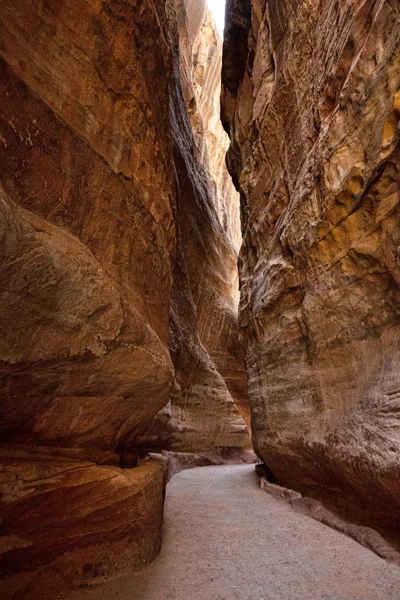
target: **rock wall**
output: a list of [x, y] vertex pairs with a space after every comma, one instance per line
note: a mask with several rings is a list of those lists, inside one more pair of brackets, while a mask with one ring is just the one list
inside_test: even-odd
[[[168, 118], [168, 90], [169, 48], [151, 5], [142, 10], [122, 3], [83, 2], [78, 8], [74, 2], [6, 2], [1, 7], [1, 95], [2, 99], [0, 157], [2, 185], [1, 200], [1, 342], [0, 417], [2, 438], [9, 442], [70, 446], [84, 446], [115, 450], [133, 429], [150, 420], [168, 401], [175, 377], [168, 351], [168, 323], [174, 253], [176, 248], [174, 219], [175, 185], [172, 168], [172, 144]], [[136, 26], [153, 33], [154, 45], [135, 34]], [[160, 119], [159, 106], [165, 106]], [[148, 61], [140, 60], [147, 53]]]
[[[69, 580], [79, 584], [79, 576], [110, 575], [126, 564], [117, 557], [129, 550], [135, 569], [150, 560], [158, 548], [164, 478], [141, 467], [121, 472], [119, 466], [134, 467], [138, 452], [161, 449], [200, 451], [222, 447], [247, 448], [251, 441], [244, 418], [248, 412], [244, 352], [237, 323], [237, 219], [228, 220], [222, 192], [229, 184], [222, 167], [224, 150], [217, 139], [203, 147], [200, 138], [219, 118], [212, 113], [219, 93], [215, 62], [204, 65], [208, 89], [215, 85], [213, 105], [198, 111], [197, 121], [204, 129], [194, 132], [183, 96], [183, 55], [175, 2], [85, 0], [77, 4], [71, 0], [5, 0], [0, 7], [0, 388], [1, 482], [6, 499], [0, 507], [7, 520], [2, 531], [1, 577], [13, 577], [17, 560], [26, 574], [24, 585], [31, 585], [30, 576], [70, 557]], [[132, 518], [122, 539], [114, 532], [101, 557], [83, 571], [82, 554], [96, 554], [100, 538], [77, 498], [93, 492], [103, 512], [93, 515], [98, 527], [118, 506], [129, 514], [145, 515], [154, 522], [144, 551], [136, 539], [145, 524]], [[52, 505], [51, 519], [65, 521], [55, 550], [35, 521]], [[71, 554], [70, 534], [82, 527], [86, 532], [81, 553]], [[28, 474], [29, 488], [11, 497], [6, 490]], [[196, 40], [205, 53], [206, 42], [200, 42], [202, 28], [212, 35], [210, 22], [200, 18]], [[149, 489], [137, 495], [145, 472]], [[9, 452], [20, 453], [10, 467]], [[82, 469], [79, 481], [68, 474]], [[221, 52], [219, 40], [212, 52]], [[232, 191], [228, 201], [234, 204], [235, 195]]]
[[219, 122], [219, 105], [220, 83], [217, 76], [221, 69], [222, 43], [213, 27], [205, 2], [190, 0], [175, 2], [171, 0], [166, 5], [170, 46], [174, 48], [173, 65], [175, 78], [183, 84], [174, 88], [171, 106], [171, 122], [178, 187], [176, 212], [177, 252], [172, 293], [170, 349], [176, 371], [176, 385], [170, 403], [149, 426], [139, 440], [143, 450], [162, 450], [202, 452], [214, 447], [249, 448], [251, 444], [245, 421], [249, 422], [249, 415], [243, 345], [237, 322], [238, 295], [237, 280], [237, 248], [240, 232], [237, 195], [224, 165], [228, 139]]
[[179, 35], [181, 78], [184, 95], [195, 137], [195, 141], [200, 153], [203, 165], [207, 166], [217, 187], [214, 201], [216, 205], [219, 220], [228, 238], [239, 252], [242, 239], [241, 234], [238, 193], [233, 185], [225, 164], [225, 158], [229, 145], [229, 138], [221, 125], [220, 114], [221, 76], [222, 62], [222, 41], [216, 28], [211, 14], [207, 9], [206, 0], [181, 0], [177, 3], [177, 16]]
[[[15, 232], [3, 237], [2, 274], [4, 282], [0, 307], [2, 311], [1, 426], [7, 441], [71, 446], [82, 445], [113, 450], [130, 447], [151, 418], [168, 402], [175, 381], [168, 348], [172, 285], [179, 295], [183, 290], [177, 265], [185, 260], [192, 312], [185, 306], [182, 326], [190, 329], [180, 343], [171, 336], [175, 363], [177, 346], [193, 344], [203, 367], [176, 366], [178, 383], [185, 396], [192, 394], [193, 374], [187, 380], [188, 370], [200, 368], [196, 405], [198, 427], [217, 429], [203, 439], [203, 445], [243, 445], [247, 431], [231, 397], [245, 405], [246, 384], [241, 343], [237, 336], [235, 296], [236, 256], [232, 246], [228, 226], [221, 224], [217, 205], [222, 203], [204, 152], [197, 151], [181, 97], [180, 73], [175, 66], [179, 58], [179, 41], [174, 4], [169, 7], [168, 23], [161, 2], [158, 14], [150, 4], [142, 11], [135, 5], [86, 3], [78, 10], [72, 2], [27, 4], [21, 0], [1, 6], [2, 40], [1, 96], [4, 100], [1, 118], [0, 162], [2, 169], [4, 223]], [[202, 410], [214, 412], [212, 419], [200, 426]], [[229, 422], [214, 417], [218, 401]], [[192, 417], [181, 416], [191, 429], [197, 429]], [[176, 301], [179, 309], [189, 300], [183, 296]], [[179, 144], [185, 149], [180, 158], [176, 155]], [[174, 104], [175, 117], [169, 114], [170, 104]], [[183, 190], [178, 178], [188, 180]], [[175, 83], [169, 83], [175, 69]], [[185, 369], [185, 381], [178, 375]]]
[[240, 323], [245, 332], [253, 438], [256, 449], [281, 484], [323, 500], [352, 519], [373, 524], [396, 534], [400, 534], [399, 437], [400, 386], [399, 355], [400, 328], [399, 195], [400, 165], [399, 142], [400, 93], [400, 24], [398, 3], [386, 1], [328, 0], [260, 0], [248, 1], [229, 0], [223, 64], [223, 122], [232, 137], [227, 162], [241, 196], [244, 243], [240, 257], [241, 300]]

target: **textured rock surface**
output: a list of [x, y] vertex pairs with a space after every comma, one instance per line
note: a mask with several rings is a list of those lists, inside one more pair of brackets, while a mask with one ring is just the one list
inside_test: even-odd
[[256, 448], [280, 483], [326, 501], [355, 518], [400, 532], [400, 433], [399, 308], [400, 304], [399, 153], [400, 77], [399, 54], [400, 23], [398, 3], [348, 0], [279, 0], [244, 2], [229, 0], [223, 72], [224, 124], [230, 131], [229, 167], [241, 192], [245, 242], [240, 257], [241, 297], [240, 319], [246, 335], [253, 434]]
[[[3, 491], [1, 542], [7, 543], [0, 576], [9, 578], [19, 570], [37, 575], [21, 593], [24, 599], [64, 585], [66, 579], [83, 583], [95, 574], [82, 564], [97, 564], [99, 530], [116, 525], [105, 547], [105, 577], [125, 567], [127, 551], [135, 569], [149, 561], [158, 548], [162, 488], [146, 470], [120, 472], [117, 466], [134, 467], [138, 450], [174, 448], [187, 451], [250, 446], [250, 439], [241, 412], [246, 416], [246, 380], [243, 349], [237, 324], [236, 244], [238, 232], [227, 219], [221, 190], [228, 185], [227, 174], [220, 174], [224, 148], [215, 137], [208, 162], [208, 150], [193, 132], [182, 90], [183, 56], [179, 56], [179, 35], [174, 2], [73, 0], [4, 0], [0, 10], [0, 418], [1, 452], [6, 464]], [[204, 66], [207, 90], [215, 86], [212, 105], [192, 113], [209, 133], [218, 117], [212, 113], [217, 103], [219, 58]], [[202, 47], [201, 30], [212, 36], [211, 23], [200, 18], [196, 44]], [[136, 495], [136, 477], [152, 488]], [[133, 525], [122, 519], [119, 531], [116, 521], [120, 508]], [[18, 460], [10, 463], [10, 448], [19, 453]], [[8, 500], [10, 487], [22, 493]], [[42, 512], [45, 525], [41, 530], [37, 522]], [[217, 57], [222, 45], [218, 41], [213, 49]], [[28, 491], [19, 486], [29, 477]], [[96, 503], [105, 504], [99, 516]], [[153, 525], [145, 522], [153, 512]], [[32, 532], [28, 544], [24, 531]], [[51, 579], [56, 568], [60, 579]], [[84, 509], [78, 502], [86, 496]]]
[[229, 144], [229, 138], [223, 128], [220, 119], [220, 108], [222, 53], [222, 43], [205, 0], [181, 0], [177, 3], [177, 18], [179, 30], [181, 78], [184, 95], [195, 137], [196, 144], [199, 149], [203, 164], [207, 166], [217, 187], [215, 201], [219, 220], [227, 236], [238, 251], [241, 243], [241, 236], [238, 193], [233, 185], [225, 164], [225, 157]]
[[[245, 412], [246, 386], [242, 346], [238, 335], [234, 289], [236, 253], [218, 212], [219, 197], [203, 150], [197, 150], [181, 93], [175, 4], [85, 2], [78, 7], [72, 2], [5, 2], [0, 14], [1, 46], [0, 92], [2, 100], [0, 158], [2, 183], [1, 292], [1, 431], [8, 442], [91, 447], [114, 451], [132, 447], [153, 416], [168, 403], [174, 385], [181, 446], [249, 445], [246, 427], [234, 402], [241, 403]], [[169, 335], [176, 372], [175, 380], [168, 348]], [[214, 67], [211, 86], [218, 87]], [[218, 150], [220, 163], [224, 147]]]
[[[123, 445], [130, 431], [148, 420], [167, 403], [173, 383], [173, 372], [168, 350], [168, 319], [175, 237], [172, 213], [175, 187], [171, 170], [171, 136], [168, 130], [168, 48], [151, 5], [142, 10], [119, 3], [85, 2], [78, 7], [72, 2], [19, 2], [4, 2], [0, 12], [2, 61], [0, 72], [2, 100], [0, 158], [2, 182], [8, 192], [1, 195], [1, 381], [1, 434], [9, 441], [102, 447], [109, 450]], [[154, 45], [132, 35], [136, 24], [154, 33]], [[165, 106], [163, 119], [156, 115], [160, 104]], [[145, 52], [149, 58], [145, 64], [140, 59]], [[155, 87], [154, 69], [160, 74]]]
[[[175, 78], [183, 83], [172, 91], [171, 116], [175, 165], [178, 182], [176, 218], [177, 248], [172, 295], [170, 349], [176, 372], [176, 386], [169, 404], [149, 426], [138, 441], [144, 449], [203, 452], [217, 446], [247, 447], [251, 445], [244, 419], [248, 420], [247, 384], [244, 366], [244, 351], [237, 324], [237, 244], [239, 225], [232, 208], [238, 200], [235, 192], [229, 185], [222, 163], [226, 137], [220, 126], [215, 128], [216, 136], [212, 135], [217, 113], [219, 85], [215, 74], [221, 63], [221, 43], [211, 26], [204, 2], [190, 1], [184, 3], [166, 2], [170, 46], [175, 49], [173, 60]], [[202, 73], [202, 83], [196, 82], [196, 69]], [[234, 213], [230, 221], [224, 217], [230, 212]], [[212, 89], [208, 105], [204, 100]], [[229, 190], [223, 197], [221, 189]], [[204, 54], [209, 43], [208, 55]]]
[[46, 579], [54, 586], [65, 588], [66, 582], [79, 586], [103, 581], [126, 569], [139, 570], [148, 564], [159, 551], [163, 508], [164, 466], [161, 461], [145, 460], [137, 468], [123, 470], [111, 466], [98, 466], [89, 462], [76, 462], [39, 453], [30, 458], [18, 451], [3, 451], [0, 474], [2, 489], [0, 508], [2, 519], [0, 530], [1, 537], [0, 570], [1, 579], [7, 578], [7, 582], [0, 582], [1, 598], [39, 598], [46, 588]]

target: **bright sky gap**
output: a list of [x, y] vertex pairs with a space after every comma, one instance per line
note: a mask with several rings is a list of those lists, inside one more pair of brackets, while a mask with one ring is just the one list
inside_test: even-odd
[[223, 36], [225, 20], [225, 0], [208, 0], [208, 4], [209, 8], [213, 15], [216, 25], [222, 38]]

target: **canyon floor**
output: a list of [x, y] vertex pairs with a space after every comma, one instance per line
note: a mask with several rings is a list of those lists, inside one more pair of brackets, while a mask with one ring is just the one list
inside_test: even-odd
[[184, 471], [173, 477], [167, 488], [163, 545], [159, 557], [145, 570], [101, 586], [71, 593], [66, 600], [355, 600], [400, 600], [400, 568], [386, 562], [351, 539], [305, 516], [294, 513], [286, 502], [273, 498], [260, 489], [253, 465], [237, 466], [202, 467]]

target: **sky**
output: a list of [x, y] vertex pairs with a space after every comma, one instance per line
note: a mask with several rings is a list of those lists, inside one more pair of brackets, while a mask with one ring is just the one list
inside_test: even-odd
[[207, 0], [209, 8], [213, 14], [218, 30], [222, 38], [223, 36], [224, 25], [225, 19], [225, 0]]

